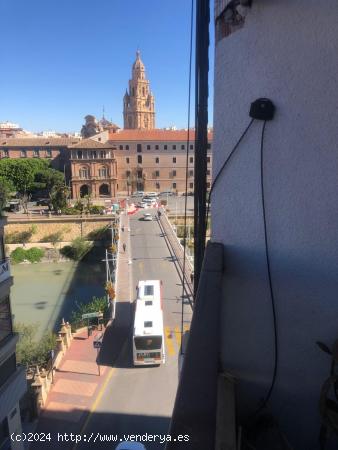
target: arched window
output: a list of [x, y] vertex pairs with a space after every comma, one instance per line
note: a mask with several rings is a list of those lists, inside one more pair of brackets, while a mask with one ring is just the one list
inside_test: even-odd
[[107, 167], [103, 166], [99, 168], [99, 177], [103, 178], [107, 178], [108, 176], [108, 171]]
[[81, 167], [79, 171], [79, 174], [80, 178], [89, 178], [89, 169], [86, 167]]
[[145, 96], [145, 89], [146, 88], [142, 87], [142, 95]]

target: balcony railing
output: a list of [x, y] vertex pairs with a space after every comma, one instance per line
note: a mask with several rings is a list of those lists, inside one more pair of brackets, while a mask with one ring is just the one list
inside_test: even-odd
[[8, 257], [0, 262], [0, 283], [5, 281], [6, 280], [11, 276], [10, 269], [10, 261]]

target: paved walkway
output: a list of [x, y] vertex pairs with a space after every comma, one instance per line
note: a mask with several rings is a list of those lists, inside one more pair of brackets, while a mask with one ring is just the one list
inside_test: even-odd
[[[115, 361], [128, 336], [131, 320], [131, 296], [134, 292], [131, 287], [130, 252], [130, 241], [129, 220], [127, 215], [122, 214], [120, 224], [120, 236], [118, 248], [118, 259], [116, 285], [117, 311], [115, 321], [108, 325], [104, 332], [103, 344], [99, 356], [93, 346], [93, 339], [103, 331], [96, 331], [88, 339], [87, 332], [76, 334], [54, 377], [54, 382], [43, 411], [37, 425], [36, 433], [50, 433], [51, 440], [36, 442], [30, 445], [29, 449], [44, 448], [53, 448], [72, 449], [75, 443], [61, 438], [66, 433], [80, 433], [83, 429], [90, 412], [94, 410], [96, 405], [103, 394], [105, 385], [108, 381]], [[96, 362], [100, 361], [100, 376]], [[127, 245], [124, 252], [123, 244]]]

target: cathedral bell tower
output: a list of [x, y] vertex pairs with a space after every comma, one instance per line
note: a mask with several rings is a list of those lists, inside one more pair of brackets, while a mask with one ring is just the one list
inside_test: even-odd
[[155, 129], [155, 118], [154, 97], [150, 90], [149, 82], [146, 78], [144, 65], [140, 58], [140, 52], [137, 51], [135, 61], [132, 68], [132, 78], [129, 82], [129, 93], [127, 89], [123, 99], [124, 105], [123, 111], [124, 119], [124, 129]]

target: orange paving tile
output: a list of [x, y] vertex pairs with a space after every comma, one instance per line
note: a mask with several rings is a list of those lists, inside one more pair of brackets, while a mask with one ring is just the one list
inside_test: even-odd
[[[93, 375], [97, 375], [98, 371], [98, 368], [96, 363], [95, 362], [91, 362], [75, 360], [65, 360], [58, 370], [63, 371]], [[100, 370], [103, 375], [106, 369], [106, 368], [101, 366]]]
[[74, 380], [63, 379], [59, 379], [55, 384], [53, 388], [53, 392], [63, 393], [71, 395], [80, 395], [88, 397], [91, 397], [94, 393], [98, 383], [93, 383]]

